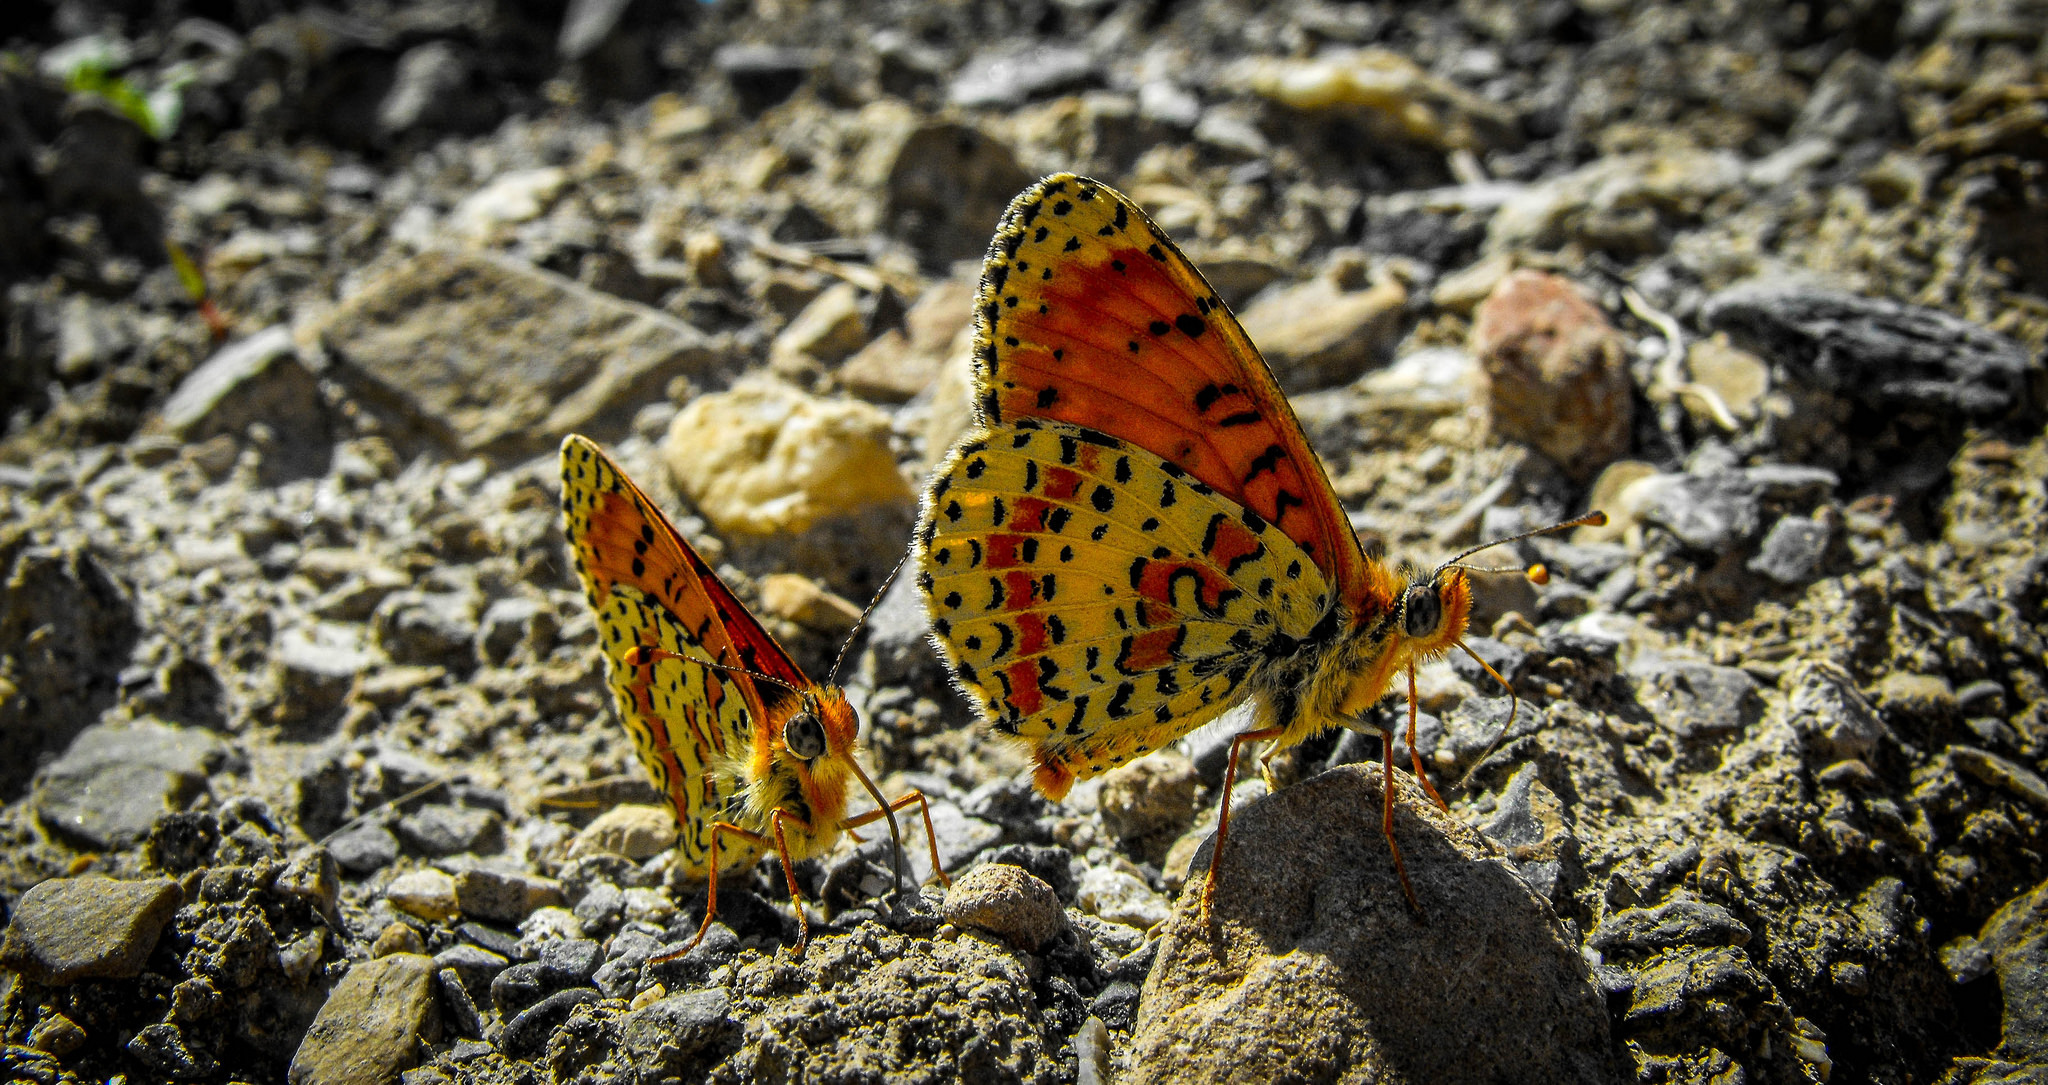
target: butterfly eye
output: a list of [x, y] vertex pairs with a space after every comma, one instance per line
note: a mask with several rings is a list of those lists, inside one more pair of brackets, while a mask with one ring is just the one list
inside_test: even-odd
[[1403, 604], [1404, 626], [1408, 636], [1418, 638], [1427, 637], [1435, 632], [1442, 618], [1442, 605], [1434, 583], [1412, 585], [1405, 591]]
[[809, 760], [822, 756], [826, 750], [826, 742], [822, 727], [816, 716], [808, 712], [799, 712], [788, 719], [784, 726], [783, 735], [785, 747], [797, 757]]

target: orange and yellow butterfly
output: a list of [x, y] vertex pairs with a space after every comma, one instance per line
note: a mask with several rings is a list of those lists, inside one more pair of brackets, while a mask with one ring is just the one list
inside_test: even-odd
[[[1397, 573], [1365, 553], [1273, 375], [1230, 311], [1182, 252], [1127, 197], [1098, 182], [1065, 173], [1041, 180], [1011, 202], [990, 245], [976, 304], [975, 390], [979, 426], [941, 464], [923, 499], [914, 556], [936, 641], [960, 686], [996, 732], [1031, 746], [1039, 791], [1056, 800], [1074, 783], [1161, 747], [1251, 697], [1256, 721], [1232, 741], [1203, 906], [1205, 914], [1227, 833], [1230, 795], [1243, 745], [1268, 739], [1274, 752], [1334, 726], [1360, 726], [1359, 719], [1405, 670], [1410, 692], [1409, 748], [1414, 751], [1414, 666], [1461, 643], [1472, 600], [1462, 555], [1426, 575]], [[1386, 742], [1384, 828], [1404, 890], [1415, 900], [1393, 836], [1392, 741]], [[1415, 770], [1432, 799], [1443, 805], [1415, 755]]]
[[[812, 683], [643, 492], [591, 440], [572, 434], [561, 444], [562, 512], [573, 559], [598, 627], [609, 687], [643, 766], [668, 799], [679, 830], [677, 848], [684, 873], [710, 882], [705, 913], [692, 947], [702, 938], [716, 915], [719, 872], [746, 869], [771, 846], [779, 854], [801, 931], [795, 953], [802, 955], [809, 929], [793, 868], [797, 861], [828, 852], [842, 833], [884, 818], [900, 852], [895, 812], [916, 803], [923, 813], [935, 873], [945, 881], [926, 798], [917, 790], [886, 803], [855, 757], [859, 717], [839, 688]], [[847, 817], [848, 785], [857, 779], [878, 805], [877, 809]]]

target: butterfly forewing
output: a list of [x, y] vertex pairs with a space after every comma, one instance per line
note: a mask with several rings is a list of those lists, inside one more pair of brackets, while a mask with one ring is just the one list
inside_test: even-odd
[[[701, 874], [709, 865], [713, 825], [737, 791], [736, 765], [748, 756], [756, 726], [766, 726], [769, 702], [787, 694], [740, 671], [700, 665], [712, 663], [803, 681], [801, 673], [638, 487], [590, 441], [572, 435], [563, 444], [563, 511], [575, 564], [597, 622], [609, 686], [644, 767], [667, 796], [675, 814], [684, 869]], [[750, 862], [759, 849], [729, 835], [721, 838], [720, 868], [734, 870]], [[660, 649], [636, 657], [635, 648]]]
[[958, 449], [930, 488], [919, 578], [937, 634], [964, 689], [978, 701], [997, 732], [1027, 740], [1035, 748], [1046, 783], [1088, 776], [1141, 755], [1209, 720], [1243, 697], [1245, 676], [1275, 637], [1305, 638], [1329, 608], [1327, 580], [1294, 540], [1147, 450], [1082, 427], [1027, 419], [995, 428]]
[[1040, 181], [1012, 202], [993, 239], [977, 303], [979, 409], [987, 427], [1029, 417], [1069, 422], [1121, 438], [1172, 464], [1277, 527], [1296, 542], [1333, 584], [1361, 584], [1362, 553], [1326, 477], [1269, 370], [1224, 304], [1190, 261], [1135, 205], [1108, 187], [1071, 174]]

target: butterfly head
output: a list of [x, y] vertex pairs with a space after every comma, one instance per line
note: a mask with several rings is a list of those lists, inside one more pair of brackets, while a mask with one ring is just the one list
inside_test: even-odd
[[1448, 649], [1464, 634], [1471, 608], [1470, 582], [1464, 570], [1454, 565], [1438, 569], [1426, 578], [1416, 578], [1401, 594], [1399, 621], [1412, 655], [1427, 657]]

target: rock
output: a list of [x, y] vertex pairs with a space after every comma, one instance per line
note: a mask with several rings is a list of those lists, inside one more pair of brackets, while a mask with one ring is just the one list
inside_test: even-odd
[[425, 951], [424, 942], [419, 933], [410, 926], [400, 921], [393, 921], [382, 930], [372, 944], [370, 955], [374, 958], [401, 952], [419, 954]]
[[1819, 576], [1833, 534], [1828, 524], [1808, 516], [1786, 516], [1780, 518], [1766, 534], [1757, 556], [1750, 560], [1746, 567], [1781, 584], [1795, 586], [1809, 582]]
[[1659, 726], [1687, 740], [1711, 739], [1740, 731], [1756, 722], [1762, 713], [1757, 682], [1744, 670], [1645, 652], [1630, 661], [1627, 673], [1635, 682], [1637, 700]]
[[2002, 1040], [1995, 1054], [2001, 1058], [2038, 1067], [2048, 1059], [2048, 881], [2006, 903], [1986, 921], [1976, 941], [1988, 953], [2003, 996]]
[[[1363, 766], [1335, 769], [1235, 810], [1208, 925], [1195, 918], [1201, 880], [1192, 878], [1146, 983], [1133, 1036], [1131, 1081], [1392, 1080], [1447, 1082], [1519, 1080], [1607, 1082], [1620, 1076], [1610, 1060], [1606, 1010], [1576, 949], [1550, 908], [1471, 830], [1441, 814], [1412, 788], [1397, 805], [1395, 830], [1427, 919], [1421, 923], [1410, 913], [1380, 833], [1378, 770]], [[1315, 1021], [1313, 1031], [1275, 1031], [1274, 1021]]]
[[455, 879], [440, 870], [424, 868], [402, 874], [392, 880], [384, 889], [384, 897], [395, 909], [425, 920], [436, 922], [452, 918], [459, 913]]
[[1088, 913], [1108, 921], [1148, 931], [1167, 919], [1171, 912], [1171, 904], [1134, 875], [1113, 868], [1091, 867], [1081, 877], [1076, 894], [1076, 906]]
[[776, 381], [751, 379], [726, 392], [700, 396], [678, 413], [664, 445], [664, 458], [672, 480], [722, 532], [765, 536], [804, 531], [828, 516], [846, 516], [871, 508], [907, 509], [912, 497], [888, 446], [889, 418], [864, 403], [818, 399]]
[[836, 365], [861, 348], [867, 341], [866, 323], [862, 315], [858, 290], [850, 283], [840, 282], [826, 289], [806, 305], [775, 338], [770, 347], [770, 363], [779, 373], [803, 373], [803, 360], [808, 359], [829, 366]]
[[439, 1002], [432, 959], [421, 955], [400, 953], [357, 964], [337, 983], [312, 1023], [291, 1062], [288, 1079], [294, 1085], [387, 1085], [418, 1063], [422, 1045], [439, 1040]]
[[357, 624], [334, 622], [315, 622], [287, 627], [278, 633], [271, 652], [271, 665], [278, 681], [279, 695], [272, 714], [275, 721], [288, 727], [318, 727], [336, 720], [357, 680], [380, 659], [367, 643], [367, 631]]
[[868, 613], [864, 649], [860, 657], [861, 682], [875, 689], [901, 685], [924, 697], [952, 697], [950, 673], [941, 659], [930, 648], [930, 621], [913, 577], [898, 576]]
[[1791, 140], [1822, 139], [1840, 145], [1895, 137], [1902, 125], [1898, 86], [1883, 66], [1866, 55], [1852, 50], [1836, 58], [1822, 73], [1787, 135]]
[[634, 803], [618, 805], [600, 815], [578, 833], [570, 851], [571, 857], [602, 853], [622, 855], [637, 862], [649, 859], [674, 846], [677, 835], [674, 818], [666, 807]]
[[745, 1028], [731, 1017], [731, 998], [724, 987], [710, 987], [667, 997], [630, 1012], [622, 1029], [622, 1048], [634, 1066], [655, 1080], [704, 1080], [709, 1070], [740, 1045]]
[[1629, 449], [1632, 421], [1632, 392], [1624, 343], [1601, 311], [1583, 298], [1569, 281], [1540, 271], [1522, 270], [1509, 274], [1477, 310], [1471, 340], [1484, 377], [1483, 394], [1495, 430], [1503, 437], [1528, 443], [1555, 461], [1574, 478], [1585, 482]]
[[481, 188], [465, 197], [448, 213], [447, 228], [457, 236], [475, 241], [487, 240], [500, 229], [536, 219], [547, 210], [568, 182], [568, 174], [559, 167], [548, 166], [499, 174]]
[[141, 841], [164, 813], [181, 809], [206, 790], [208, 778], [229, 760], [231, 751], [216, 735], [200, 729], [173, 727], [148, 718], [129, 723], [102, 723], [81, 732], [62, 756], [44, 767], [38, 777], [34, 801], [38, 818], [51, 830], [94, 850], [119, 850]]
[[909, 245], [929, 268], [946, 269], [955, 261], [983, 257], [991, 230], [1013, 197], [1033, 181], [1007, 145], [972, 126], [954, 121], [936, 121], [908, 128], [890, 159], [882, 184], [885, 192], [884, 227], [887, 233]]
[[15, 903], [0, 955], [0, 961], [36, 983], [65, 986], [85, 979], [124, 979], [139, 975], [162, 930], [184, 898], [177, 882], [169, 880], [123, 881], [97, 876], [49, 879], [30, 887]]
[[562, 906], [565, 900], [560, 884], [553, 880], [525, 874], [478, 868], [464, 871], [454, 879], [453, 887], [463, 914], [474, 918], [505, 923], [520, 923], [539, 908]]
[[1761, 511], [1758, 489], [1743, 473], [1724, 471], [1709, 475], [1658, 475], [1631, 483], [1616, 505], [1630, 512], [1636, 521], [1664, 528], [1687, 548], [1701, 555], [1718, 556], [1750, 542], [1760, 531]]
[[471, 993], [487, 992], [493, 979], [511, 964], [506, 956], [480, 946], [460, 942], [434, 955], [434, 963], [437, 971], [453, 972]]
[[1804, 284], [1765, 281], [1732, 286], [1710, 298], [1702, 315], [1708, 326], [1727, 332], [1734, 340], [1787, 367], [1800, 381], [1876, 410], [1912, 410], [1977, 419], [1995, 418], [2017, 411], [2039, 411], [2042, 361], [2011, 339], [1936, 309], [1831, 291]]
[[560, 622], [552, 609], [539, 599], [517, 596], [496, 599], [486, 608], [479, 622], [477, 638], [477, 653], [484, 662], [499, 665], [507, 663], [522, 645], [528, 646], [537, 655], [542, 655], [553, 645], [540, 642], [552, 640]]
[[658, 311], [632, 304], [501, 256], [431, 250], [378, 275], [342, 301], [316, 331], [333, 364], [328, 373], [389, 422], [385, 437], [398, 447], [510, 461], [553, 451], [563, 433], [576, 431], [605, 441], [628, 433], [633, 414], [679, 377], [703, 377], [718, 364], [718, 356], [701, 332]]
[[500, 816], [492, 810], [441, 803], [422, 804], [399, 818], [396, 833], [407, 848], [418, 854], [435, 857], [464, 853], [480, 853], [498, 850], [501, 844], [502, 825]]
[[332, 447], [325, 404], [315, 377], [300, 361], [289, 328], [275, 325], [222, 348], [185, 378], [166, 402], [150, 428], [194, 445], [222, 434], [244, 439], [254, 425], [264, 426], [278, 441], [265, 455], [265, 478], [272, 482], [320, 475], [325, 472]]
[[489, 985], [492, 1005], [503, 1015], [509, 1017], [538, 1001], [550, 993], [547, 971], [535, 961], [510, 966], [498, 972]]
[[550, 942], [542, 947], [537, 961], [544, 983], [549, 990], [558, 990], [587, 985], [605, 959], [598, 942], [589, 939], [573, 938]]
[[1285, 391], [1297, 393], [1342, 385], [1388, 362], [1399, 339], [1407, 292], [1397, 279], [1384, 275], [1366, 290], [1346, 290], [1327, 274], [1290, 288], [1264, 293], [1239, 315], [1244, 328], [1267, 360]]
[[396, 861], [400, 851], [398, 839], [389, 829], [373, 821], [361, 821], [327, 839], [327, 846], [341, 869], [356, 877], [373, 873]]
[[499, 1040], [500, 1046], [510, 1055], [523, 1058], [539, 1054], [552, 1034], [567, 1020], [577, 1007], [603, 998], [603, 993], [591, 987], [578, 987], [551, 994], [523, 1010], [507, 1024]]
[[1087, 50], [1063, 44], [1041, 43], [1020, 47], [998, 46], [968, 61], [955, 76], [946, 94], [952, 104], [965, 108], [1016, 107], [1031, 99], [1077, 88], [1099, 78], [1096, 62]]
[[1663, 951], [1681, 947], [1747, 946], [1752, 933], [1726, 909], [1711, 903], [1682, 899], [1652, 908], [1623, 909], [1604, 918], [1587, 939], [1588, 948], [1617, 960], [1645, 960]]
[[373, 617], [378, 646], [393, 662], [467, 668], [475, 662], [473, 643], [477, 634], [476, 598], [468, 592], [420, 591], [409, 590], [392, 593], [380, 603]]
[[1311, 59], [1260, 58], [1239, 63], [1225, 71], [1224, 84], [1266, 97], [1293, 109], [1309, 112], [1348, 110], [1370, 117], [1383, 132], [1438, 149], [1477, 151], [1520, 143], [1519, 120], [1513, 109], [1473, 93], [1452, 82], [1432, 76], [1409, 59], [1388, 49], [1331, 50]]
[[995, 848], [986, 853], [984, 860], [991, 864], [1006, 864], [1022, 868], [1050, 886], [1061, 901], [1072, 902], [1078, 885], [1072, 870], [1072, 853], [1063, 848], [1046, 845], [1015, 843]]
[[1592, 248], [1629, 254], [1659, 251], [1666, 243], [1671, 225], [1697, 217], [1710, 201], [1744, 182], [1743, 161], [1728, 151], [1687, 150], [1664, 153], [1610, 154], [1572, 171], [1529, 186], [1501, 203], [1489, 222], [1484, 251], [1490, 255], [1526, 249], [1551, 249], [1573, 240]]
[[1539, 778], [1536, 764], [1526, 764], [1514, 774], [1502, 794], [1492, 820], [1482, 828], [1486, 835], [1502, 846], [1530, 886], [1555, 905], [1564, 905], [1570, 892], [1585, 880], [1579, 861], [1580, 846], [1562, 802]]
[[7, 681], [0, 689], [0, 792], [15, 796], [52, 751], [65, 747], [114, 703], [118, 676], [140, 633], [131, 594], [88, 549], [31, 546], [12, 551], [0, 542], [0, 673]]
[[757, 955], [737, 961], [725, 983], [731, 1002], [730, 1018], [745, 1025], [740, 1046], [706, 1077], [763, 1083], [796, 1080], [790, 1066], [813, 1080], [875, 1080], [887, 1075], [907, 1080], [966, 1080], [1047, 1085], [1060, 1079], [1059, 1061], [1042, 1046], [1044, 1019], [1029, 992], [1032, 984], [1013, 953], [980, 940], [935, 941], [866, 927], [846, 935], [815, 938], [801, 961]]
[[1065, 914], [1058, 896], [1051, 886], [1019, 867], [1003, 864], [982, 864], [958, 878], [946, 893], [942, 913], [947, 922], [990, 932], [1022, 948], [1035, 951], [1065, 927]]
[[861, 619], [861, 607], [824, 587], [812, 578], [795, 574], [775, 573], [761, 577], [758, 583], [761, 613], [787, 620], [814, 632], [833, 637], [843, 637], [855, 629]]
[[492, 122], [496, 111], [489, 95], [470, 90], [471, 66], [464, 54], [448, 41], [430, 41], [411, 48], [400, 57], [392, 85], [378, 105], [376, 123], [378, 134], [387, 140], [415, 130], [474, 130]]
[[1177, 752], [1160, 751], [1131, 762], [1104, 775], [1098, 802], [1104, 827], [1135, 856], [1146, 862], [1159, 862], [1176, 839], [1188, 829], [1194, 818], [1196, 792], [1200, 781], [1192, 761]]
[[458, 1036], [482, 1037], [484, 1028], [483, 1019], [470, 992], [465, 986], [460, 976], [453, 969], [440, 969], [435, 974], [436, 986], [441, 998], [441, 1006], [447, 1015], [448, 1023]]
[[756, 114], [789, 98], [801, 85], [817, 62], [816, 54], [809, 50], [752, 44], [727, 44], [719, 47], [713, 55], [713, 66], [725, 77], [745, 113]]
[[954, 277], [928, 286], [904, 315], [902, 328], [889, 328], [841, 365], [836, 374], [839, 383], [855, 396], [877, 402], [898, 403], [909, 400], [934, 384], [947, 357], [971, 350], [972, 304], [977, 284], [963, 277]]
[[[1687, 348], [1686, 368], [1695, 383], [1712, 391], [1737, 422], [1754, 422], [1761, 416], [1764, 398], [1771, 388], [1768, 366], [1758, 357], [1729, 343], [1725, 335], [1717, 334], [1693, 341]], [[1704, 413], [1705, 407], [1697, 397], [1682, 396], [1681, 401], [1702, 427], [1719, 423]]]

